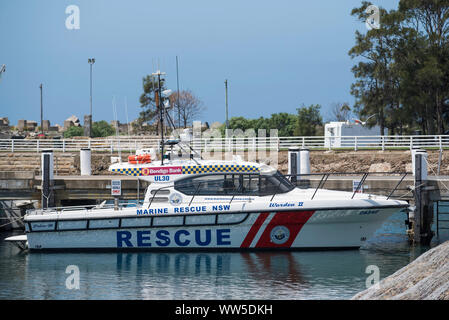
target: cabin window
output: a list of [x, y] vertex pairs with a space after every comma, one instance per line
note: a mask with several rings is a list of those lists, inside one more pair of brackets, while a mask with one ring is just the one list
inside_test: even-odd
[[187, 195], [233, 195], [256, 194], [258, 190], [258, 175], [225, 174], [220, 175], [207, 175], [194, 177], [181, 180], [175, 182], [175, 189]]
[[236, 181], [238, 186], [238, 180], [233, 179], [233, 175], [206, 175], [204, 176], [199, 176], [181, 180], [175, 182], [175, 188], [176, 190], [188, 195], [222, 195], [235, 194], [237, 188]]
[[261, 176], [259, 186], [259, 195], [263, 196], [265, 195], [269, 195], [288, 192], [296, 187], [278, 171], [277, 173], [271, 176]]
[[295, 187], [279, 172], [271, 176], [261, 176], [257, 174], [230, 174], [208, 175], [198, 176], [181, 180], [175, 182], [175, 189], [180, 192], [187, 195], [267, 195], [277, 193], [283, 193], [291, 190]]

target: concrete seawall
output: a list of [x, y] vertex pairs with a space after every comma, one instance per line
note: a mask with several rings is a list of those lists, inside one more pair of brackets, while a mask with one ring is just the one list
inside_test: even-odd
[[379, 282], [378, 287], [373, 286], [362, 292], [354, 296], [352, 300], [385, 300], [389, 299], [394, 300], [449, 300], [449, 241], [446, 241], [423, 254], [411, 263], [388, 277]]
[[[314, 151], [310, 151], [311, 171], [316, 173], [321, 172], [399, 172], [412, 171], [411, 154], [409, 150], [390, 150], [386, 151], [370, 150], [348, 151]], [[4, 152], [0, 152], [0, 171], [25, 171], [34, 172], [38, 174], [40, 170], [40, 161], [41, 153], [31, 152], [14, 153]], [[58, 175], [80, 175], [80, 168], [79, 153], [69, 153], [55, 152], [55, 173]], [[111, 173], [107, 170], [110, 164], [110, 157], [119, 155], [116, 153], [94, 153], [92, 155], [92, 175], [107, 175]], [[279, 151], [276, 156], [276, 150], [262, 155], [260, 161], [265, 161], [270, 158], [277, 158], [278, 167], [282, 172], [287, 172], [288, 156], [288, 151]], [[432, 170], [437, 172], [438, 166], [439, 150], [428, 150], [429, 174], [432, 174]], [[449, 175], [449, 151], [445, 150], [442, 155], [440, 166], [440, 175]], [[222, 152], [203, 154], [206, 159], [223, 159], [225, 158]], [[128, 153], [122, 151], [122, 161], [127, 161]], [[244, 152], [242, 157], [247, 160], [247, 152]]]

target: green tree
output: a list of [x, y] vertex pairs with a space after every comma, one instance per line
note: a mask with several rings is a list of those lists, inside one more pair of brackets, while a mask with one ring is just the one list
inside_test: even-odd
[[105, 121], [103, 119], [102, 121], [94, 122], [92, 126], [92, 136], [95, 137], [104, 137], [111, 136], [116, 134], [116, 131], [114, 127]]
[[73, 127], [68, 128], [63, 134], [64, 138], [69, 138], [73, 137], [84, 136], [84, 132], [83, 127], [71, 126]]
[[[401, 0], [397, 10], [387, 11], [380, 8], [380, 28], [367, 31], [365, 35], [356, 31], [356, 44], [349, 52], [350, 57], [361, 59], [352, 69], [357, 81], [351, 86], [351, 92], [356, 99], [355, 112], [362, 118], [376, 113], [376, 119], [383, 132], [384, 127], [390, 129], [390, 134], [406, 132], [410, 133], [418, 127], [425, 134], [441, 134], [446, 130], [449, 117], [449, 0]], [[357, 17], [361, 22], [365, 22], [368, 15], [365, 11], [370, 2], [363, 2], [361, 7], [353, 9], [351, 14]]]
[[279, 113], [275, 114], [272, 114], [270, 119], [269, 120], [270, 127], [274, 129], [278, 129], [278, 135], [283, 137], [292, 136], [295, 134], [295, 131], [297, 127], [297, 118], [295, 115], [286, 113]]
[[407, 99], [407, 104], [412, 104], [417, 113], [417, 121], [421, 126], [423, 132], [429, 134], [442, 134], [447, 127], [449, 92], [449, 5], [449, 0], [400, 0], [398, 11], [402, 14], [402, 27], [407, 37], [402, 47], [398, 48], [398, 60], [401, 64], [404, 75], [403, 81], [404, 87], [403, 97]]
[[[350, 58], [363, 58], [351, 69], [357, 80], [351, 87], [351, 94], [355, 96], [356, 102], [354, 107], [360, 118], [366, 118], [375, 113], [381, 130], [381, 134], [384, 135], [384, 128], [393, 126], [389, 121], [393, 108], [398, 105], [397, 96], [396, 78], [397, 74], [393, 70], [394, 63], [393, 56], [393, 48], [397, 46], [398, 22], [397, 16], [394, 11], [389, 12], [379, 7], [381, 20], [379, 29], [370, 29], [365, 35], [356, 30], [356, 45], [349, 52]], [[366, 9], [372, 3], [364, 1], [361, 7], [352, 10], [351, 15], [356, 16], [361, 22], [365, 22], [368, 16]]]
[[[139, 101], [141, 105], [142, 110], [139, 115], [139, 123], [146, 123], [150, 125], [156, 122], [157, 124], [157, 129], [159, 132], [159, 110], [155, 100], [155, 93], [157, 90], [159, 85], [158, 82], [158, 78], [152, 75], [148, 75], [143, 78], [143, 91], [144, 91], [140, 97]], [[164, 79], [161, 79], [161, 90], [164, 91], [165, 89], [165, 83]]]
[[309, 136], [322, 135], [322, 133], [318, 132], [322, 127], [323, 123], [322, 122], [322, 118], [320, 114], [320, 110], [321, 106], [317, 104], [315, 105], [311, 105], [308, 107], [303, 106], [297, 109], [298, 113], [297, 118], [297, 126], [295, 131], [295, 135], [300, 136]]
[[[257, 135], [259, 130], [265, 130], [268, 137], [271, 129], [278, 129], [278, 136], [293, 136], [295, 132], [297, 124], [297, 116], [293, 114], [283, 113], [278, 113], [276, 114], [272, 114], [270, 118], [259, 117], [258, 119], [247, 119], [243, 117], [232, 117], [229, 121], [229, 128], [233, 130], [238, 129], [245, 131], [249, 129], [254, 129]], [[223, 137], [225, 134], [225, 125], [222, 125], [221, 130]]]

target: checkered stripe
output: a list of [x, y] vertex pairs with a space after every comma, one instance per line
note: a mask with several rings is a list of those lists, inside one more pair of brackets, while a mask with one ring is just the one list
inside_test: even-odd
[[226, 165], [220, 164], [220, 165], [186, 166], [182, 166], [182, 174], [188, 174], [211, 173], [218, 173], [239, 172], [245, 172], [252, 173], [260, 171], [256, 166], [244, 165]]
[[141, 168], [125, 168], [121, 169], [112, 169], [112, 172], [115, 172], [132, 176], [140, 176], [141, 174]]

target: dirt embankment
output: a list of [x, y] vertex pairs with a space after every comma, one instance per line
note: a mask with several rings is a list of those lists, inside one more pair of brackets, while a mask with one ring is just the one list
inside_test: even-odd
[[[310, 151], [310, 155], [311, 169], [312, 173], [335, 172], [408, 172], [412, 171], [411, 151], [375, 151]], [[12, 154], [4, 153], [0, 153], [0, 171], [33, 171], [39, 173], [40, 169], [41, 153], [16, 153]], [[80, 175], [80, 158], [79, 153], [55, 153], [55, 169], [58, 175]], [[258, 161], [277, 166], [283, 172], [287, 172], [288, 160], [288, 151], [277, 152], [260, 152], [256, 157]], [[111, 156], [117, 157], [119, 154], [101, 153], [92, 153], [91, 159], [92, 171], [92, 175], [105, 175], [112, 174], [107, 170], [111, 162]], [[437, 172], [438, 168], [439, 150], [428, 150], [429, 176]], [[440, 175], [449, 175], [449, 150], [443, 152], [440, 170]], [[204, 154], [204, 159], [218, 159], [226, 160], [225, 156], [221, 152], [210, 155]], [[121, 158], [126, 163], [129, 153], [122, 153]], [[248, 153], [243, 153], [243, 159], [248, 161]], [[254, 162], [254, 157], [249, 160]]]
[[[412, 160], [410, 151], [317, 151], [310, 152], [311, 171], [314, 172], [407, 172], [412, 172]], [[439, 151], [428, 151], [428, 173], [433, 175], [433, 171], [437, 172], [438, 166]], [[440, 166], [440, 174], [449, 174], [449, 151], [444, 151], [442, 155], [442, 160]], [[281, 154], [279, 162], [281, 166], [287, 168], [288, 162], [286, 154]]]
[[[310, 151], [311, 170], [313, 173], [334, 172], [412, 172], [412, 166], [411, 151]], [[103, 175], [112, 174], [108, 170], [111, 159], [111, 154], [92, 154], [91, 162], [92, 166], [92, 174], [97, 175]], [[429, 175], [433, 175], [433, 171], [437, 172], [438, 165], [439, 151], [428, 150]], [[287, 172], [288, 160], [288, 151], [279, 151], [277, 159], [278, 167], [282, 172]], [[442, 159], [440, 167], [440, 174], [445, 175], [449, 175], [449, 151], [444, 151], [442, 155]], [[276, 153], [270, 153], [268, 151], [266, 156], [258, 157], [258, 161], [263, 162], [276, 163]], [[78, 174], [80, 173], [79, 155], [75, 155], [75, 169]], [[220, 153], [210, 157], [216, 159], [224, 159], [223, 155]], [[122, 161], [127, 161], [128, 154], [121, 154]], [[243, 158], [247, 160], [248, 155], [245, 153]], [[118, 156], [117, 154], [112, 156]]]
[[[107, 170], [111, 164], [111, 154], [94, 154], [94, 152], [91, 156], [91, 165], [92, 175], [117, 175], [109, 171]], [[76, 174], [80, 174], [81, 170], [80, 169], [80, 158], [79, 154], [75, 156], [74, 167], [76, 171]], [[124, 162], [128, 161], [128, 154], [124, 155], [122, 154], [121, 158], [123, 163]], [[118, 155], [114, 153], [113, 157], [118, 157]]]

